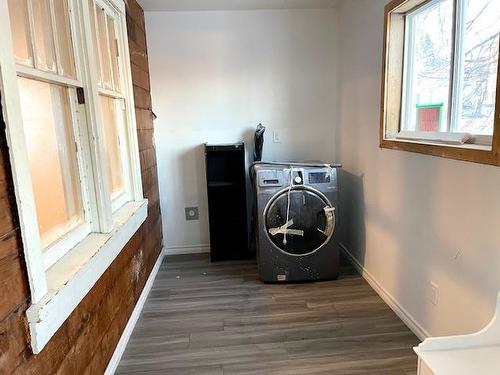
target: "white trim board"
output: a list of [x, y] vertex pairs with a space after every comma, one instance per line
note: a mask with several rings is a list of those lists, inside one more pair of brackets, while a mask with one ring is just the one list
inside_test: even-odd
[[165, 257], [165, 251], [163, 248], [149, 276], [138, 300], [122, 334], [108, 365], [103, 375], [113, 375], [117, 369], [120, 361], [125, 351], [127, 345], [142, 311], [148, 296], [151, 290], [162, 263]]
[[189, 246], [178, 246], [168, 247], [165, 249], [166, 253], [166, 255], [172, 255], [193, 254], [198, 254], [209, 253], [210, 251], [210, 246], [208, 245], [196, 245], [192, 246], [188, 245]]
[[399, 304], [399, 303], [375, 278], [351, 253], [342, 243], [338, 243], [344, 253], [356, 269], [361, 275], [375, 291], [394, 312], [407, 326], [418, 338], [422, 341], [431, 336], [417, 321], [404, 307]]

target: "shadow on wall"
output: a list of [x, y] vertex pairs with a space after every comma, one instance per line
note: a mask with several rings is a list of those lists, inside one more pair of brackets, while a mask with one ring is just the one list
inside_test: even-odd
[[364, 260], [366, 248], [365, 215], [363, 175], [359, 176], [350, 173], [340, 168], [339, 175], [339, 185], [340, 189], [339, 196], [339, 208], [340, 214], [339, 221], [339, 234], [338, 239], [341, 246], [347, 249], [357, 258], [360, 263], [364, 266]]
[[251, 233], [251, 220], [252, 210], [254, 199], [253, 189], [250, 178], [249, 169], [254, 160], [253, 158], [254, 148], [254, 140], [255, 128], [248, 128], [242, 132], [242, 138], [245, 143], [246, 159], [246, 181], [247, 203], [247, 220], [248, 228], [247, 233]]
[[[178, 165], [181, 166], [188, 167], [191, 169], [201, 171], [205, 171], [205, 167], [204, 165], [205, 161], [204, 156], [204, 146], [205, 145], [201, 144], [186, 150], [180, 154], [178, 158], [179, 160]], [[204, 173], [195, 173], [191, 174], [181, 170], [178, 170], [177, 177], [182, 181], [179, 181], [179, 186], [196, 186], [196, 191], [200, 192], [200, 189], [204, 189], [206, 185], [206, 177]]]

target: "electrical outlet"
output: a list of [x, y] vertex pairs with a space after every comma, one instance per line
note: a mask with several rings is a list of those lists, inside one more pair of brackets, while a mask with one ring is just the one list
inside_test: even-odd
[[199, 220], [199, 208], [197, 207], [186, 207], [185, 210], [185, 215], [186, 221], [195, 221]]
[[281, 143], [281, 136], [279, 131], [278, 130], [274, 130], [273, 133], [273, 142], [276, 143]]
[[436, 283], [432, 282], [430, 283], [431, 289], [431, 301], [434, 306], [437, 306], [439, 302], [439, 287]]

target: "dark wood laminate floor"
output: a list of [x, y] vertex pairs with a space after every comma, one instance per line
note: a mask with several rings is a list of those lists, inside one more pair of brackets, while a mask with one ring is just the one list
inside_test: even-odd
[[273, 375], [309, 374], [362, 375], [416, 375], [416, 357], [411, 350], [419, 341], [361, 277], [344, 261], [340, 280], [327, 282], [284, 285], [269, 285], [259, 282], [255, 262], [235, 262], [210, 264], [206, 255], [168, 257], [162, 266], [118, 369], [117, 374], [142, 374]]

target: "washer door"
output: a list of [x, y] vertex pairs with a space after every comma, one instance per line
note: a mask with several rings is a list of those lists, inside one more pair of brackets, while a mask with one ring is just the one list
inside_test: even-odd
[[[297, 256], [308, 255], [318, 250], [329, 241], [333, 233], [335, 222], [334, 210], [324, 195], [317, 191], [307, 187], [302, 186], [294, 187], [289, 193], [288, 189], [280, 192], [269, 203], [264, 213], [266, 229], [267, 234], [272, 243], [279, 249], [287, 254]], [[289, 207], [288, 224], [287, 221], [287, 215], [288, 203]]]

